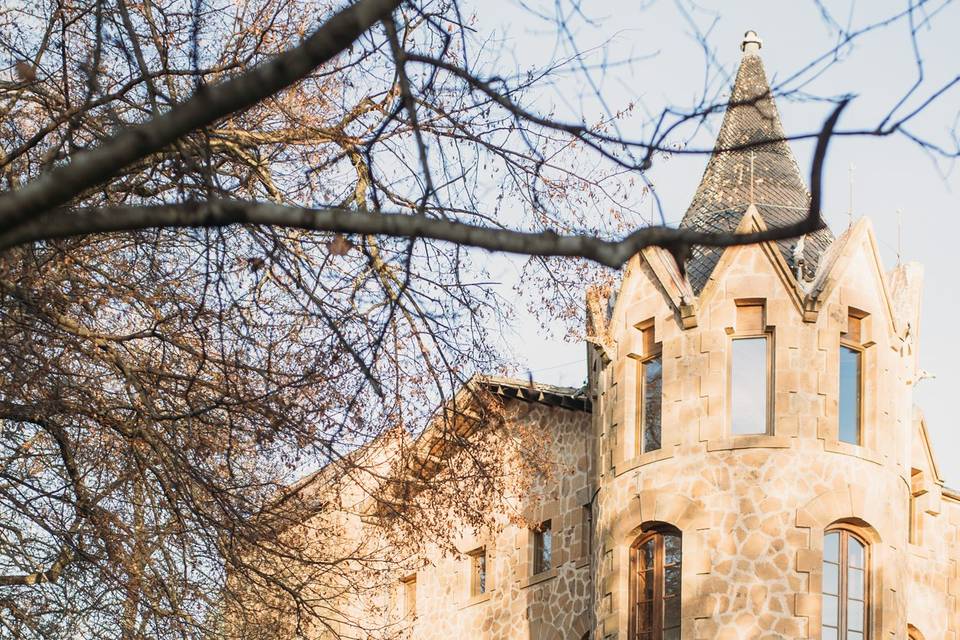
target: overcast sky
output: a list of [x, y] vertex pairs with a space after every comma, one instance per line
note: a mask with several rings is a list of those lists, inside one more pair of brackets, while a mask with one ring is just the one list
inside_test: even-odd
[[[931, 157], [903, 137], [836, 139], [831, 145], [825, 176], [824, 213], [837, 235], [847, 227], [852, 163], [854, 216], [871, 218], [887, 269], [897, 263], [897, 209], [902, 210], [902, 261], [920, 261], [926, 269], [920, 341], [920, 365], [936, 377], [919, 382], [915, 400], [925, 413], [940, 470], [948, 485], [960, 489], [960, 435], [951, 399], [960, 387], [960, 351], [954, 328], [960, 319], [960, 297], [957, 292], [960, 228], [958, 213], [959, 172], [949, 163], [935, 164]], [[604, 44], [609, 60], [653, 55], [632, 65], [613, 66], [599, 80], [601, 93], [613, 112], [635, 101], [656, 112], [666, 104], [688, 106], [704, 85], [704, 51], [692, 36], [689, 19], [705, 31], [720, 63], [732, 79], [740, 58], [739, 44], [746, 29], [757, 30], [764, 42], [761, 54], [772, 83], [789, 76], [836, 42], [814, 1], [778, 1], [696, 2], [700, 9], [684, 16], [690, 5], [672, 2], [583, 2], [590, 21], [572, 20], [581, 49]], [[851, 93], [857, 96], [840, 125], [874, 125], [918, 77], [905, 22], [865, 35], [840, 63], [806, 87], [818, 96]], [[512, 342], [519, 360], [527, 362], [536, 381], [580, 386], [585, 377], [583, 344], [543, 338], [539, 321], [521, 311]], [[504, 64], [535, 64], [557, 53], [555, 34], [515, 3], [501, 0], [504, 11], [483, 13], [481, 26], [501, 34]], [[960, 7], [952, 4], [933, 17], [932, 26], [918, 31], [927, 92], [960, 72], [957, 60]], [[665, 206], [667, 222], [677, 223], [690, 201], [706, 163], [704, 156], [677, 156], [654, 167], [651, 175]], [[779, 100], [778, 105], [788, 135], [818, 130], [830, 107], [819, 102]], [[960, 102], [960, 91], [955, 90], [923, 114], [915, 129], [949, 142]], [[849, 2], [823, 3], [838, 21], [858, 26], [906, 6], [906, 2], [857, 2], [852, 13]], [[602, 114], [579, 81], [557, 85], [555, 95], [543, 97], [570, 113], [585, 112], [590, 119]], [[805, 175], [808, 171], [812, 143], [794, 143], [794, 151]], [[514, 284], [515, 268], [503, 268], [504, 291]], [[693, 140], [697, 147], [712, 145], [714, 129]], [[551, 11], [555, 3], [544, 0], [544, 7]]]

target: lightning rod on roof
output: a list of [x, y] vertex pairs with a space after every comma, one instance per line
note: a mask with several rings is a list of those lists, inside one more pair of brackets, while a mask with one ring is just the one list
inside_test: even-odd
[[848, 215], [848, 227], [852, 227], [853, 219], [853, 209], [854, 187], [854, 171], [855, 167], [853, 163], [849, 163], [849, 192]]
[[902, 237], [902, 210], [897, 208], [897, 264], [900, 265], [901, 263]]

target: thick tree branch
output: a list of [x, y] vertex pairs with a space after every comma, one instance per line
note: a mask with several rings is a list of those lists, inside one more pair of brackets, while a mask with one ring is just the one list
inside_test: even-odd
[[145, 123], [126, 130], [101, 147], [75, 156], [70, 163], [37, 178], [19, 190], [0, 196], [0, 228], [9, 228], [36, 215], [63, 205], [79, 194], [101, 184], [120, 173], [127, 166], [164, 148], [190, 132], [209, 125], [226, 116], [250, 107], [305, 77], [317, 67], [343, 51], [372, 26], [387, 17], [403, 0], [361, 0], [337, 13], [300, 45], [287, 51], [241, 75], [217, 85], [205, 87], [184, 103]]
[[0, 586], [25, 586], [57, 582], [63, 571], [73, 558], [73, 551], [65, 545], [56, 558], [52, 563], [48, 569], [33, 572], [26, 574], [4, 575], [0, 575]]
[[571, 256], [582, 257], [616, 269], [644, 247], [656, 245], [670, 249], [688, 245], [729, 246], [784, 239], [815, 231], [823, 225], [818, 216], [790, 225], [747, 234], [716, 234], [659, 226], [641, 228], [620, 240], [608, 240], [582, 235], [559, 235], [553, 232], [525, 232], [484, 227], [464, 223], [398, 213], [376, 213], [342, 209], [312, 209], [258, 202], [217, 200], [208, 202], [146, 207], [114, 207], [82, 212], [57, 211], [25, 224], [0, 239], [0, 249], [35, 241], [99, 233], [155, 228], [190, 227], [219, 227], [237, 224], [251, 224], [343, 233], [431, 239], [494, 251], [541, 256]]
[[224, 200], [143, 207], [112, 207], [81, 211], [60, 209], [25, 223], [0, 237], [0, 250], [36, 241], [98, 233], [172, 227], [220, 227], [237, 224], [250, 224], [342, 233], [430, 239], [494, 251], [540, 256], [565, 256], [582, 257], [612, 268], [619, 267], [644, 247], [661, 246], [682, 257], [690, 245], [721, 247], [787, 239], [816, 231], [824, 225], [819, 213], [822, 188], [822, 172], [828, 145], [839, 116], [849, 102], [841, 101], [827, 119], [819, 135], [811, 169], [811, 200], [807, 217], [797, 223], [753, 233], [721, 234], [659, 226], [641, 228], [620, 240], [608, 240], [582, 235], [559, 235], [551, 231], [525, 232], [485, 227], [459, 222], [395, 213], [371, 212], [337, 208], [315, 209], [260, 202]]

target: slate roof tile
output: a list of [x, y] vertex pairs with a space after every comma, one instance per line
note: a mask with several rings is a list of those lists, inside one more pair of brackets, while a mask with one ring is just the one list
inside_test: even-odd
[[[716, 232], [733, 232], [749, 205], [754, 203], [768, 226], [775, 227], [800, 221], [807, 215], [810, 197], [785, 135], [760, 56], [753, 51], [747, 51], [743, 56], [715, 146], [693, 199], [679, 227]], [[724, 250], [716, 248], [694, 247], [686, 266], [688, 277], [695, 293], [700, 294]], [[826, 228], [805, 237], [804, 257], [808, 274], [815, 272], [820, 256], [833, 240], [833, 233]], [[793, 256], [796, 239], [778, 242], [787, 264], [795, 268]]]

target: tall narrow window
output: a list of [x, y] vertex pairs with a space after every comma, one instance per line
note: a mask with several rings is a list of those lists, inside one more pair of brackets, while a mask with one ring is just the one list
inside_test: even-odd
[[921, 469], [911, 468], [911, 484], [909, 504], [910, 510], [910, 518], [908, 540], [911, 544], [922, 544], [923, 510], [917, 499], [926, 492], [923, 486], [923, 479]]
[[552, 568], [552, 529], [550, 520], [547, 520], [540, 524], [534, 534], [534, 573], [537, 574], [548, 571]]
[[681, 537], [678, 532], [658, 530], [642, 535], [631, 548], [631, 567], [630, 580], [631, 602], [629, 639], [634, 640], [680, 640], [681, 580]]
[[863, 417], [862, 413], [863, 401], [863, 360], [864, 356], [863, 345], [866, 315], [861, 312], [851, 309], [848, 315], [846, 331], [842, 335], [839, 351], [838, 418], [838, 439], [843, 442], [861, 446], [863, 442]]
[[417, 585], [416, 576], [415, 574], [402, 579], [403, 587], [404, 613], [407, 617], [412, 617], [416, 615], [417, 595]]
[[471, 566], [471, 596], [478, 596], [487, 593], [487, 558], [486, 547], [483, 547], [470, 554]]
[[656, 341], [653, 320], [651, 319], [638, 326], [642, 334], [642, 351], [638, 364], [637, 412], [636, 421], [637, 428], [635, 442], [637, 455], [658, 450], [662, 447], [662, 368], [661, 345]]
[[826, 532], [824, 537], [822, 623], [821, 640], [866, 640], [869, 636], [867, 629], [867, 595], [868, 591], [867, 548], [864, 542], [847, 530], [840, 529]]
[[768, 356], [768, 340], [766, 336], [738, 338], [732, 341], [732, 355], [730, 397], [731, 409], [731, 430], [733, 434], [762, 434], [768, 432], [769, 369]]
[[641, 428], [640, 439], [640, 454], [661, 449], [662, 430], [661, 426], [662, 404], [662, 356], [658, 353], [641, 361], [640, 366], [640, 413], [638, 422]]
[[862, 352], [854, 347], [841, 344], [839, 355], [839, 404], [838, 408], [839, 420], [838, 436], [840, 441], [857, 445], [861, 445], [861, 400], [862, 378]]
[[582, 546], [583, 554], [589, 562], [592, 557], [592, 544], [593, 516], [592, 503], [583, 505], [583, 544]]

